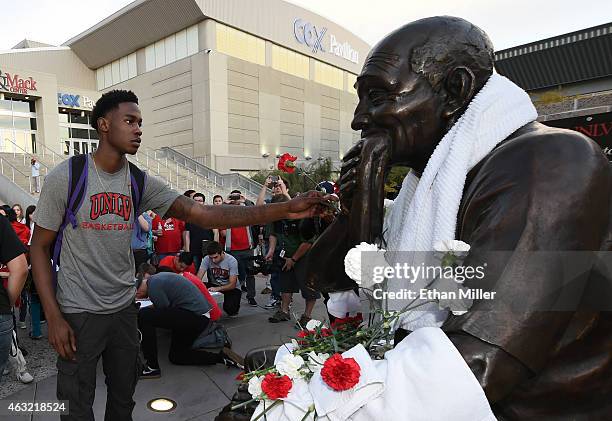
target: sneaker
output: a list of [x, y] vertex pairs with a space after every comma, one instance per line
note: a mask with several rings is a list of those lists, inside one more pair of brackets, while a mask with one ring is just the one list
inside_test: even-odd
[[240, 288], [242, 292], [247, 292], [247, 287], [244, 285], [243, 284]]
[[271, 309], [280, 306], [281, 302], [282, 301], [272, 297], [271, 296], [267, 304], [265, 304], [264, 308]]
[[272, 290], [267, 286], [261, 291], [261, 294], [271, 294]]
[[40, 324], [46, 324], [47, 323], [46, 319], [44, 319], [40, 321]]
[[238, 316], [238, 313], [234, 313], [232, 314], [226, 313], [227, 317], [230, 318], [234, 318]]
[[284, 321], [289, 321], [290, 317], [289, 313], [286, 313], [281, 310], [279, 310], [267, 320], [271, 323], [278, 323]]
[[258, 305], [255, 299], [253, 298], [249, 298], [248, 301], [249, 305], [255, 307], [259, 306]]
[[7, 375], [11, 372], [10, 371], [8, 367], [7, 365], [4, 369], [3, 374], [3, 375]]
[[29, 335], [30, 339], [35, 340], [39, 340], [43, 338], [42, 334], [37, 336], [35, 336], [30, 333]]
[[21, 329], [26, 329], [27, 327], [27, 325], [25, 321], [19, 321], [18, 323], [18, 327]]
[[148, 365], [144, 365], [144, 367], [143, 367], [140, 375], [140, 379], [151, 379], [160, 378], [161, 376], [161, 371], [158, 367], [157, 369], [149, 367]]
[[312, 319], [304, 314], [303, 314], [300, 318], [296, 323], [296, 328], [300, 329], [304, 329], [306, 328], [306, 324]]
[[244, 358], [239, 355], [229, 348], [228, 347], [224, 347], [221, 353], [222, 363], [228, 367], [232, 367], [237, 368], [244, 371]]
[[28, 372], [24, 370], [24, 371], [17, 373], [16, 378], [17, 376], [17, 380], [24, 384], [28, 384], [32, 382], [34, 379], [32, 375]]

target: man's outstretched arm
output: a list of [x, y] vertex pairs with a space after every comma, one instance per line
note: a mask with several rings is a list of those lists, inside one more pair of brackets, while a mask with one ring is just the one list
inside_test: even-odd
[[166, 217], [174, 217], [200, 226], [204, 228], [224, 228], [263, 224], [282, 219], [300, 219], [315, 216], [320, 212], [320, 207], [326, 205], [328, 197], [311, 197], [304, 195], [283, 203], [270, 204], [262, 206], [246, 206], [224, 205], [220, 206], [202, 205], [184, 196], [178, 196], [166, 213]]

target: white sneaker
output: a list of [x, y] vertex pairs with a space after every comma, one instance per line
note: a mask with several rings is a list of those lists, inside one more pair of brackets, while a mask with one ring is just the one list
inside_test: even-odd
[[21, 329], [26, 329], [27, 327], [27, 325], [25, 321], [21, 322], [20, 320], [18, 323], [18, 327]]
[[32, 375], [28, 372], [26, 371], [24, 371], [16, 374], [18, 375], [16, 376], [19, 381], [25, 384], [27, 384], [31, 383], [34, 379]]
[[7, 367], [5, 367], [3, 373], [3, 375], [8, 375], [10, 372], [9, 368]]

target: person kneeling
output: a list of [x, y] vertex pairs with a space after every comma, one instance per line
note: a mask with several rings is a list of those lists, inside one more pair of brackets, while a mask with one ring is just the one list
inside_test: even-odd
[[211, 306], [196, 287], [188, 280], [182, 276], [174, 273], [165, 272], [152, 275], [145, 273], [140, 279], [137, 288], [137, 298], [142, 299], [148, 297], [154, 305], [139, 309], [138, 325], [142, 335], [141, 347], [146, 363], [141, 372], [141, 378], [157, 378], [161, 376], [161, 372], [158, 360], [156, 327], [172, 330], [169, 354], [170, 362], [177, 365], [209, 365], [220, 363], [236, 367], [240, 366], [237, 356], [227, 349], [214, 353], [193, 349], [193, 343], [211, 322], [209, 316]]
[[197, 277], [204, 280], [204, 275], [208, 277], [206, 284], [210, 292], [220, 292], [224, 294], [223, 309], [230, 318], [238, 314], [240, 306], [241, 292], [237, 287], [238, 271], [238, 263], [235, 257], [225, 252], [219, 243], [215, 241], [210, 241], [207, 247], [207, 256], [203, 258]]

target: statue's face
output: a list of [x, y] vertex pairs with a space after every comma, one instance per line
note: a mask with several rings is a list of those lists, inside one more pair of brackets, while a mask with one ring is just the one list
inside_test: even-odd
[[[443, 101], [440, 94], [435, 92], [425, 77], [412, 71], [408, 57], [382, 45], [375, 48], [368, 58], [356, 83], [359, 99], [352, 124], [353, 130], [361, 130], [364, 138], [373, 133], [384, 132], [392, 139], [391, 164], [405, 164], [419, 171], [423, 170], [435, 147], [444, 134], [446, 123], [442, 117]], [[401, 50], [407, 50], [405, 46]]]

